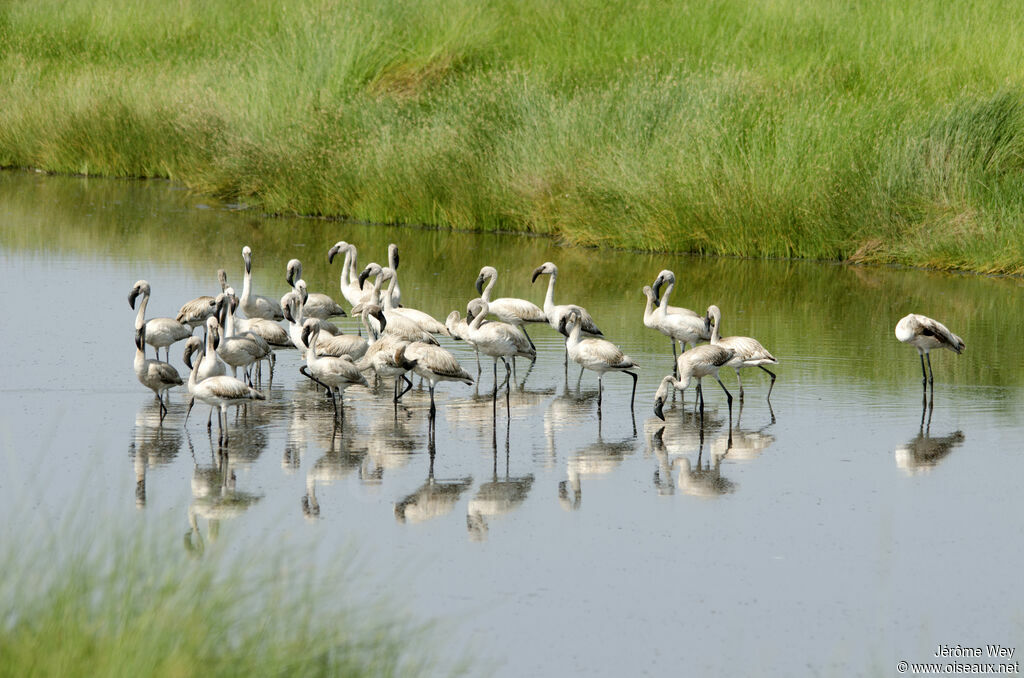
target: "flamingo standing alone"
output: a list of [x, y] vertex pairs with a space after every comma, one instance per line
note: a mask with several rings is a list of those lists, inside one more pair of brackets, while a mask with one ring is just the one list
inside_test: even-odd
[[[934, 379], [929, 352], [934, 349], [941, 348], [946, 348], [960, 355], [965, 349], [965, 343], [960, 337], [953, 333], [943, 324], [926, 316], [915, 314], [908, 314], [899, 321], [895, 329], [895, 335], [899, 341], [912, 345], [917, 349], [921, 360], [922, 376], [922, 385], [926, 390], [929, 383], [934, 393]], [[925, 373], [925, 362], [927, 358], [928, 374]]]

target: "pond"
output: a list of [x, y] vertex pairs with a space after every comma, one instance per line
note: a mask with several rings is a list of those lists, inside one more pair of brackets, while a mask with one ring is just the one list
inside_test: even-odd
[[[356, 547], [370, 592], [398, 600], [409, 617], [441, 623], [440, 655], [470, 653], [492, 675], [890, 675], [899, 660], [928, 662], [938, 645], [1015, 645], [1024, 632], [1018, 579], [1024, 534], [1022, 374], [1019, 351], [1021, 280], [800, 262], [708, 259], [562, 248], [546, 239], [267, 216], [197, 196], [165, 182], [112, 181], [0, 173], [0, 247], [9, 317], [0, 327], [5, 369], [0, 401], [6, 471], [0, 478], [0, 506], [9, 523], [32, 524], [37, 533], [58, 533], [74, 513], [99, 538], [114, 525], [140, 525], [189, 544], [255, 545], [264, 552], [303, 550], [301, 556], [328, 563], [346, 545]], [[297, 351], [280, 349], [266, 399], [229, 416], [231, 436], [223, 461], [205, 427], [205, 405], [184, 422], [187, 393], [177, 388], [161, 425], [157, 403], [132, 372], [134, 314], [126, 299], [136, 279], [152, 284], [148, 316], [173, 316], [186, 299], [218, 292], [217, 268], [241, 290], [243, 245], [253, 250], [253, 290], [276, 299], [286, 292], [285, 263], [301, 258], [309, 288], [339, 300], [340, 260], [328, 265], [327, 251], [339, 239], [358, 245], [360, 266], [385, 259], [388, 242], [400, 246], [402, 303], [443, 318], [475, 297], [474, 280], [484, 264], [498, 268], [497, 294], [542, 302], [548, 278], [531, 283], [531, 271], [547, 260], [559, 265], [556, 302], [585, 305], [605, 334], [640, 364], [635, 410], [630, 411], [630, 377], [607, 374], [599, 417], [596, 375], [563, 367], [563, 341], [550, 327], [531, 326], [539, 357], [531, 368], [520, 359], [515, 387], [495, 400], [489, 359], [474, 386], [445, 382], [437, 388], [436, 433], [428, 435], [429, 393], [418, 385], [394, 407], [390, 384], [345, 391], [343, 428], [335, 427], [332, 405], [300, 375]], [[669, 342], [643, 325], [644, 287], [666, 268], [679, 279], [671, 303], [703, 311], [712, 303], [722, 308], [724, 333], [755, 336], [780, 360], [770, 403], [767, 374], [748, 369], [730, 428], [724, 393], [707, 378], [704, 422], [694, 410], [694, 389], [669, 397], [663, 422], [653, 412], [655, 390], [672, 365]], [[965, 353], [934, 352], [934, 401], [926, 406], [916, 351], [894, 339], [893, 326], [909, 311], [936, 317], [965, 339]], [[464, 343], [440, 339], [475, 376], [475, 354]], [[185, 375], [181, 342], [171, 348], [171, 362]], [[722, 370], [722, 381], [737, 395], [733, 371]]]

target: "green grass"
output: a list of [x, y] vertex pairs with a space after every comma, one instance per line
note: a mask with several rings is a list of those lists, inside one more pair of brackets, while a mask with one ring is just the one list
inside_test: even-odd
[[62, 539], [43, 545], [34, 540], [15, 548], [11, 541], [0, 559], [6, 574], [0, 586], [0, 676], [178, 677], [191, 676], [321, 676], [342, 677], [456, 674], [461, 667], [428, 661], [425, 630], [384, 611], [338, 607], [339, 579], [281, 558], [272, 563], [258, 553], [226, 555], [228, 549], [195, 548], [203, 543], [194, 534], [185, 536], [187, 550], [176, 539], [157, 544], [154, 536], [140, 533], [137, 539], [109, 537], [87, 546], [69, 548]]
[[169, 177], [199, 191], [275, 213], [344, 216], [381, 222], [421, 223], [472, 230], [511, 230], [547, 234], [569, 244], [741, 256], [841, 259], [1024, 274], [1024, 44], [1018, 40], [1024, 21], [1016, 3], [927, 0], [650, 2], [612, 3], [595, 0], [387, 1], [257, 0], [240, 9], [225, 0], [99, 4], [80, 0], [14, 1], [0, 8], [0, 164], [66, 173]]

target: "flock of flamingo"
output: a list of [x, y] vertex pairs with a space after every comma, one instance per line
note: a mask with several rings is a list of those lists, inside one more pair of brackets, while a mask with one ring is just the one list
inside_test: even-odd
[[[273, 370], [276, 348], [298, 348], [305, 361], [298, 371], [322, 387], [333, 401], [336, 419], [343, 390], [355, 385], [369, 386], [366, 373], [394, 380], [394, 403], [411, 388], [410, 372], [429, 383], [431, 423], [435, 415], [435, 387], [443, 381], [475, 382], [452, 353], [438, 343], [438, 335], [468, 342], [476, 352], [480, 375], [479, 355], [492, 358], [495, 398], [500, 388], [508, 389], [517, 356], [535, 362], [538, 352], [525, 327], [531, 323], [546, 324], [565, 337], [565, 366], [570, 360], [598, 374], [600, 407], [605, 372], [624, 372], [632, 377], [631, 410], [635, 402], [638, 364], [602, 333], [585, 307], [553, 303], [558, 267], [549, 261], [533, 270], [532, 281], [549, 276], [543, 307], [519, 298], [490, 298], [499, 273], [493, 266], [483, 266], [474, 284], [480, 296], [468, 302], [465, 319], [456, 309], [442, 323], [425, 312], [403, 305], [398, 278], [399, 257], [397, 245], [388, 245], [388, 266], [371, 263], [359, 271], [356, 246], [340, 241], [328, 251], [328, 264], [344, 253], [339, 291], [350, 306], [349, 313], [329, 295], [307, 291], [299, 259], [288, 261], [286, 278], [292, 289], [278, 301], [252, 292], [252, 250], [243, 246], [244, 280], [240, 297], [228, 284], [225, 271], [217, 271], [222, 291], [216, 296], [201, 296], [184, 304], [176, 317], [145, 318], [152, 288], [144, 279], [135, 283], [128, 298], [133, 310], [139, 297], [135, 326], [135, 371], [138, 381], [153, 391], [159, 401], [161, 422], [167, 412], [163, 393], [187, 383], [190, 412], [196, 400], [212, 407], [208, 425], [212, 429], [212, 410], [218, 409], [219, 441], [227, 442], [227, 408], [266, 397], [254, 384], [265, 360]], [[646, 301], [643, 323], [670, 338], [675, 370], [663, 378], [655, 395], [654, 413], [664, 420], [663, 405], [671, 389], [683, 391], [695, 380], [702, 419], [704, 407], [701, 379], [713, 376], [726, 395], [731, 422], [733, 397], [717, 374], [723, 366], [735, 369], [741, 400], [744, 394], [740, 369], [756, 367], [770, 375], [769, 400], [777, 376], [765, 366], [779, 362], [757, 339], [741, 336], [721, 337], [721, 310], [712, 304], [704, 315], [668, 303], [676, 281], [673, 272], [664, 269], [652, 284], [643, 288]], [[934, 386], [929, 351], [943, 347], [961, 354], [965, 342], [941, 323], [922, 315], [908, 314], [895, 327], [896, 338], [915, 347], [920, 355], [924, 389]], [[350, 315], [359, 317], [367, 336], [344, 334], [329, 318]], [[170, 346], [184, 339], [187, 380], [170, 363]], [[505, 366], [505, 380], [498, 385], [498, 360]], [[154, 348], [156, 359], [146, 358], [146, 344]], [[206, 328], [203, 340], [193, 334], [197, 327]], [[159, 361], [159, 348], [164, 348], [167, 361]], [[237, 378], [241, 367], [245, 381]]]

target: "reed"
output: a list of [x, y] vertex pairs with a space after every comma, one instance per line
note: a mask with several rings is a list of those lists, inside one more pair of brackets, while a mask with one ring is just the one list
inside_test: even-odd
[[445, 665], [429, 659], [423, 629], [382, 610], [338, 605], [339, 580], [309, 567], [290, 567], [282, 560], [270, 564], [264, 554], [229, 554], [229, 548], [204, 547], [196, 530], [185, 536], [185, 550], [178, 538], [159, 545], [151, 534], [111, 536], [73, 547], [59, 540], [14, 540], [0, 557], [7, 575], [0, 585], [0, 656], [0, 676], [147, 676], [172, 678], [199, 674], [217, 677], [302, 675], [351, 677], [457, 674], [466, 667], [453, 661]]
[[171, 3], [142, 0], [131, 7], [80, 0], [13, 1], [0, 10], [0, 89], [0, 164], [70, 173], [173, 178], [198, 191], [280, 214], [327, 215], [478, 230], [507, 230], [547, 234], [569, 244], [668, 252], [886, 262], [1000, 273], [1024, 273], [1023, 83], [1020, 74], [1022, 17], [1016, 4], [896, 0], [749, 3], [548, 1], [290, 1], [255, 0], [243, 13], [226, 0]]

